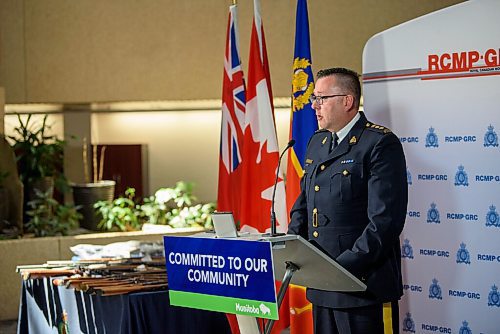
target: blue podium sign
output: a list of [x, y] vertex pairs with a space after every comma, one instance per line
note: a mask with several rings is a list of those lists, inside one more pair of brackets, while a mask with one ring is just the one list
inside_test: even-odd
[[221, 239], [209, 238], [164, 236], [164, 242], [170, 301], [172, 305], [266, 318], [277, 320], [278, 316], [273, 265], [271, 247], [271, 243], [267, 241], [254, 241], [238, 239]]

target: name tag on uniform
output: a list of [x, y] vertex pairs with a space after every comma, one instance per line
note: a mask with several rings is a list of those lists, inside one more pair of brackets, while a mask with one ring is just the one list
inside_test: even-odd
[[305, 163], [308, 164], [314, 163], [313, 162], [313, 160], [311, 159], [306, 159]]

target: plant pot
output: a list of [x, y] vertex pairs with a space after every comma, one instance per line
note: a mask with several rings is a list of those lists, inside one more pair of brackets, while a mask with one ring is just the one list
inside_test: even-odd
[[108, 201], [112, 201], [114, 197], [115, 181], [108, 180], [95, 183], [71, 184], [73, 192], [73, 198], [75, 206], [80, 206], [79, 210], [82, 214], [83, 218], [80, 222], [80, 227], [90, 230], [96, 231], [98, 230], [97, 226], [101, 218], [95, 210], [93, 205], [97, 202], [103, 200]]

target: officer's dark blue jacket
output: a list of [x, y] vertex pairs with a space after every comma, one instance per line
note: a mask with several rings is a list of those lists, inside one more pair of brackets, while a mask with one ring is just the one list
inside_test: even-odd
[[367, 285], [367, 291], [362, 293], [342, 293], [308, 289], [307, 298], [314, 304], [332, 308], [355, 307], [397, 300], [402, 296], [401, 257], [399, 237], [404, 225], [407, 205], [407, 183], [405, 158], [400, 140], [388, 129], [368, 121], [361, 111], [361, 116], [349, 133], [330, 154], [331, 135], [329, 131], [319, 130], [311, 137], [307, 148], [304, 173], [301, 183], [301, 192], [291, 211], [291, 220], [288, 232], [300, 235], [316, 245]]

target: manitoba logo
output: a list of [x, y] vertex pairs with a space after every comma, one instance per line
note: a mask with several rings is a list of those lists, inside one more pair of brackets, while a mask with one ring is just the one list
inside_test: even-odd
[[415, 333], [415, 324], [411, 316], [411, 313], [407, 312], [406, 315], [405, 319], [403, 321], [403, 332], [408, 332]]
[[407, 183], [408, 185], [412, 185], [412, 176], [408, 168], [406, 169], [407, 177]]
[[438, 280], [434, 278], [432, 281], [432, 283], [429, 288], [429, 298], [432, 299], [436, 299], [441, 300], [442, 298], [442, 292], [440, 287], [438, 284]]
[[484, 136], [484, 147], [497, 147], [499, 146], [498, 141], [498, 137], [495, 131], [494, 132], [494, 127], [490, 124], [488, 127], [488, 129]]
[[468, 323], [467, 321], [463, 321], [462, 324], [461, 328], [460, 326], [459, 334], [472, 334], [472, 332], [470, 328], [468, 327]]
[[469, 252], [466, 248], [466, 244], [465, 244], [462, 242], [458, 251], [457, 250], [457, 254], [456, 263], [461, 263], [470, 264], [470, 256]]
[[431, 203], [431, 206], [427, 213], [427, 223], [434, 223], [439, 224], [440, 222], [440, 217], [438, 209], [437, 210], [436, 205], [435, 203]]
[[305, 58], [295, 58], [293, 66], [293, 71], [292, 86], [293, 92], [292, 96], [293, 100], [293, 112], [298, 111], [303, 109], [305, 105], [310, 103], [309, 99], [314, 89], [314, 85], [313, 81], [312, 74], [311, 64], [309, 60]]
[[468, 178], [467, 174], [464, 170], [464, 166], [460, 165], [458, 168], [458, 170], [455, 175], [455, 181], [454, 185], [457, 186], [462, 186], [460, 185], [467, 186], [468, 186]]
[[493, 205], [491, 205], [487, 214], [486, 215], [486, 226], [489, 226], [500, 227], [500, 218], [499, 214], [496, 211], [496, 207]]
[[245, 304], [247, 305], [241, 305], [238, 303], [235, 304], [235, 309], [237, 312], [248, 313], [259, 315], [260, 313], [259, 308], [258, 308], [253, 305]]
[[493, 306], [500, 307], [500, 295], [498, 291], [498, 289], [496, 285], [494, 285], [493, 284], [492, 289], [489, 293], [488, 298], [488, 306]]
[[429, 130], [428, 134], [426, 136], [426, 140], [425, 147], [438, 147], [438, 138], [435, 132], [433, 127], [430, 127]]
[[404, 241], [402, 247], [402, 258], [406, 258], [413, 259], [413, 250], [411, 245], [410, 244], [408, 239], [404, 239]]

